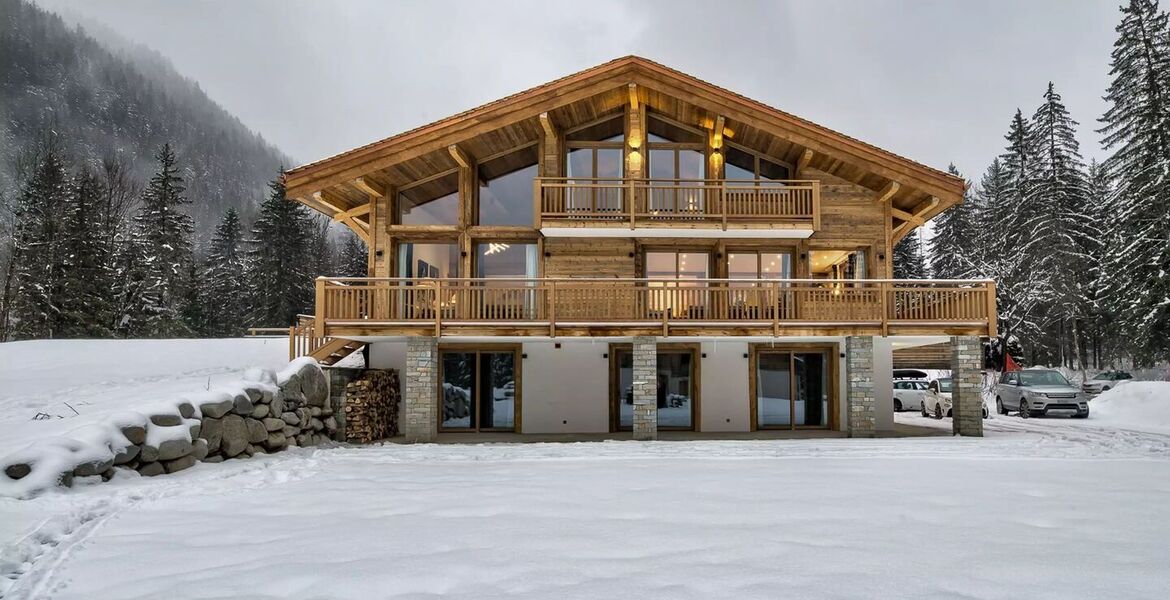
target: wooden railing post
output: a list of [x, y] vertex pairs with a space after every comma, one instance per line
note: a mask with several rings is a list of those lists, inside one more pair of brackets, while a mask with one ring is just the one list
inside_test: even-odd
[[297, 328], [295, 324], [289, 327], [289, 360], [291, 361], [297, 358], [296, 353], [296, 332]]
[[315, 317], [313, 327], [313, 336], [317, 338], [321, 338], [325, 337], [326, 313], [326, 279], [323, 277], [318, 277], [315, 281]]
[[779, 281], [773, 281], [772, 286], [773, 330], [773, 337], [779, 337], [780, 315], [780, 302], [779, 291], [780, 285]]
[[637, 204], [635, 196], [636, 190], [633, 178], [627, 178], [627, 200], [629, 207], [630, 228], [631, 230], [635, 229], [636, 217], [636, 206]]
[[441, 300], [442, 296], [441, 291], [441, 280], [433, 280], [433, 296], [435, 319], [434, 332], [436, 339], [441, 337], [441, 314], [443, 309]]
[[727, 203], [727, 185], [726, 180], [722, 180], [719, 189], [719, 203], [722, 216], [722, 230], [727, 231], [728, 216]]
[[821, 212], [821, 199], [820, 182], [815, 180], [812, 184], [812, 228], [815, 232], [820, 230]]
[[881, 320], [881, 334], [883, 338], [888, 336], [889, 315], [888, 308], [888, 301], [887, 297], [888, 293], [888, 282], [882, 281], [879, 285]]
[[996, 289], [996, 284], [993, 280], [986, 283], [985, 294], [987, 295], [986, 304], [988, 328], [988, 336], [991, 338], [997, 338], [997, 312]]
[[548, 317], [549, 321], [549, 331], [550, 337], [556, 337], [556, 281], [551, 281], [548, 288], [549, 308], [549, 313]]

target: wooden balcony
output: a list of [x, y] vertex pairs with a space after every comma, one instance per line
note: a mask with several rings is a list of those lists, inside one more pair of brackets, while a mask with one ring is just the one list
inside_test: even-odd
[[565, 227], [649, 229], [660, 228], [706, 228], [723, 231], [739, 228], [788, 229], [812, 232], [820, 228], [820, 182], [811, 180], [769, 181], [621, 179], [591, 178], [537, 177], [534, 184], [538, 228]]
[[449, 279], [321, 278], [316, 281], [316, 314], [303, 318], [291, 332], [292, 354], [310, 354], [333, 338], [357, 338], [412, 335], [455, 336], [745, 336], [844, 335], [995, 335], [995, 285], [988, 280], [746, 280], [706, 279], [667, 281], [640, 279]]

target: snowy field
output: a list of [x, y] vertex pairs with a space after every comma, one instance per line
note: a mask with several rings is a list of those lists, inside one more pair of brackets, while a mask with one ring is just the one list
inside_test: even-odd
[[[1104, 410], [1102, 420], [992, 418], [983, 439], [939, 437], [867, 440], [623, 442], [554, 444], [438, 445], [305, 449], [218, 465], [206, 464], [153, 480], [126, 473], [107, 484], [84, 486], [23, 501], [0, 498], [0, 595], [6, 599], [203, 598], [699, 598], [941, 598], [1165, 598], [1170, 585], [1170, 433]], [[32, 422], [7, 413], [0, 434], [35, 435], [24, 428], [57, 427], [132, 403], [236, 374], [240, 360], [275, 367], [284, 359], [281, 341], [239, 340], [222, 342], [145, 342], [132, 352], [112, 344], [97, 351], [55, 343], [29, 350], [0, 345], [0, 352], [40, 370], [27, 373], [0, 362], [4, 411], [56, 411], [64, 401], [81, 400], [82, 417]], [[951, 423], [903, 413], [898, 421], [949, 429]], [[1170, 398], [1150, 392], [1146, 409]]]

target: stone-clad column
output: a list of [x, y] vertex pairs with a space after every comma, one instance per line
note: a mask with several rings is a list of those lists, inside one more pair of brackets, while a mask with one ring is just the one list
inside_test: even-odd
[[633, 437], [637, 440], [655, 440], [657, 436], [657, 386], [658, 380], [656, 339], [652, 337], [640, 336], [633, 338], [632, 367], [633, 415]]
[[951, 366], [952, 372], [952, 420], [953, 434], [957, 435], [982, 437], [983, 433], [982, 404], [982, 383], [983, 349], [981, 339], [975, 336], [957, 336], [951, 338], [952, 352]]
[[873, 336], [848, 336], [846, 340], [846, 395], [849, 433], [851, 437], [874, 437], [876, 433], [876, 402], [874, 386]]
[[403, 400], [405, 407], [405, 427], [404, 431], [407, 443], [434, 441], [438, 431], [438, 347], [436, 338], [428, 336], [410, 336], [407, 341], [405, 372], [402, 374], [403, 386]]

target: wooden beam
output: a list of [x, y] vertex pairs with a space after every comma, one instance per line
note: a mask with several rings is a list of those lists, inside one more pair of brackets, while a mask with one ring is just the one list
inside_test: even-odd
[[329, 210], [323, 212], [335, 214], [343, 212], [343, 210], [339, 207], [325, 199], [324, 192], [318, 191], [312, 194], [313, 201], [320, 206], [324, 207]]
[[891, 180], [888, 184], [879, 191], [877, 199], [877, 203], [884, 203], [890, 200], [900, 189], [900, 184], [896, 181]]
[[372, 202], [354, 208], [347, 211], [339, 212], [332, 217], [336, 221], [342, 221], [349, 218], [365, 215], [370, 213], [372, 209]]
[[723, 134], [725, 123], [725, 118], [721, 115], [716, 118], [712, 134], [712, 147], [715, 149], [720, 149], [723, 145]]
[[385, 188], [380, 184], [366, 177], [357, 177], [353, 182], [354, 186], [363, 192], [374, 197], [380, 198], [385, 196]]
[[448, 146], [448, 150], [452, 156], [462, 169], [470, 169], [472, 162], [464, 151], [457, 145], [453, 144]]
[[914, 209], [913, 213], [908, 213], [895, 208], [891, 210], [892, 216], [902, 219], [904, 221], [893, 230], [893, 243], [895, 244], [901, 240], [910, 230], [913, 225], [924, 225], [924, 215], [937, 207], [940, 202], [938, 198], [932, 196], [930, 199], [921, 203]]
[[539, 120], [546, 137], [554, 139], [558, 137], [558, 133], [557, 128], [551, 120], [551, 118], [547, 112], [542, 112], [539, 116]]
[[631, 110], [636, 111], [638, 110], [639, 104], [637, 89], [637, 84], [632, 82], [628, 84], [629, 99]]
[[814, 154], [813, 150], [809, 149], [805, 149], [797, 161], [795, 171], [795, 177], [800, 178], [802, 173], [808, 166], [810, 164]]
[[891, 208], [891, 212], [892, 216], [900, 219], [906, 222], [910, 222], [916, 225], [923, 225], [925, 222], [923, 218], [914, 214], [895, 208]]

